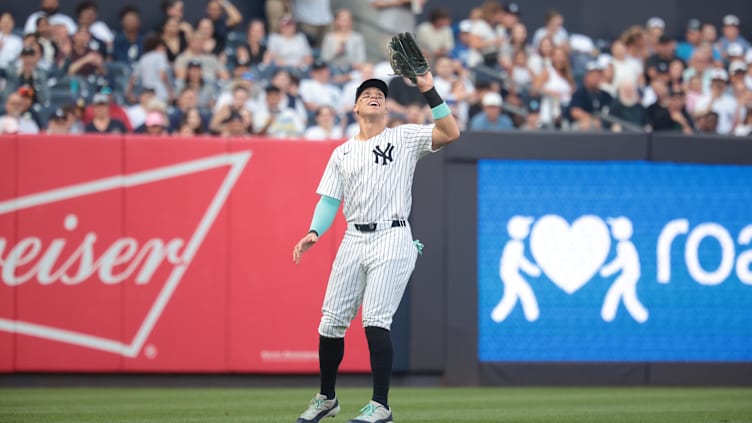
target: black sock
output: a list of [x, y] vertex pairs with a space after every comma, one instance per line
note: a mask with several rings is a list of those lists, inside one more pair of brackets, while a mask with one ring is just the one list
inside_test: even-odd
[[335, 398], [335, 387], [338, 368], [343, 358], [344, 352], [344, 338], [331, 338], [320, 336], [319, 351], [320, 372], [321, 382], [320, 393], [330, 399]]
[[393, 349], [389, 330], [377, 327], [366, 327], [365, 330], [370, 352], [370, 358], [373, 381], [373, 395], [372, 400], [379, 403], [388, 408], [388, 395], [393, 362]]

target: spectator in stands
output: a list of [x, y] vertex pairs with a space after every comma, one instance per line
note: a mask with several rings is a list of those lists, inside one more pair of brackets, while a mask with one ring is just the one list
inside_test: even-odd
[[545, 67], [544, 71], [539, 74], [534, 80], [532, 90], [542, 95], [540, 115], [540, 124], [548, 127], [561, 125], [563, 108], [568, 105], [576, 86], [568, 56], [563, 47], [555, 47], [552, 53], [551, 61], [551, 65]]
[[[606, 92], [600, 89], [600, 84], [602, 76], [602, 69], [600, 65], [597, 61], [592, 61], [587, 65], [582, 87], [578, 88], [573, 94], [569, 105], [573, 128], [581, 130], [596, 130], [607, 127], [598, 115], [602, 113], [606, 113], [612, 102], [612, 97]], [[634, 84], [636, 82], [625, 78], [622, 82], [626, 81]]]
[[133, 6], [126, 6], [120, 10], [120, 17], [121, 29], [115, 34], [112, 57], [114, 61], [128, 64], [133, 66], [138, 62], [144, 52], [145, 37], [141, 30], [141, 15], [139, 9]]
[[509, 117], [501, 113], [503, 101], [501, 95], [496, 92], [488, 92], [483, 96], [482, 100], [483, 112], [475, 115], [470, 122], [469, 129], [476, 131], [493, 131], [514, 129], [512, 121]]
[[[127, 114], [124, 108], [120, 106], [117, 102], [113, 101], [112, 94], [112, 89], [108, 86], [104, 85], [99, 87], [99, 88], [94, 96], [103, 95], [107, 102], [109, 116], [123, 123], [128, 132], [133, 132], [133, 127], [130, 122]], [[84, 108], [82, 115], [82, 121], [85, 125], [91, 123], [95, 116], [95, 109], [94, 104], [85, 105], [83, 102], [79, 105]]]
[[45, 71], [38, 67], [39, 55], [37, 51], [30, 47], [25, 47], [21, 50], [19, 59], [20, 69], [10, 65], [6, 69], [6, 74], [5, 91], [3, 97], [7, 98], [8, 94], [15, 91], [24, 86], [31, 88], [32, 94], [32, 103], [35, 104], [47, 105], [50, 99], [48, 81], [47, 82], [48, 75]]
[[451, 29], [451, 15], [448, 9], [441, 7], [436, 7], [429, 12], [429, 20], [418, 25], [416, 31], [416, 39], [419, 44], [425, 51], [431, 63], [439, 57], [448, 55], [454, 47], [454, 36]]
[[167, 60], [167, 49], [162, 39], [156, 35], [151, 35], [144, 41], [144, 53], [136, 65], [130, 78], [126, 92], [126, 96], [133, 102], [134, 99], [132, 95], [134, 87], [138, 86], [153, 89], [157, 98], [163, 101], [168, 102], [172, 100], [174, 96], [173, 90], [169, 78], [169, 64]]
[[61, 108], [57, 108], [50, 117], [46, 128], [45, 133], [50, 134], [60, 135], [65, 134], [70, 134], [70, 128], [65, 111]]
[[466, 68], [471, 68], [470, 63], [478, 63], [482, 61], [482, 57], [480, 57], [478, 53], [469, 47], [470, 32], [472, 29], [473, 23], [468, 19], [461, 21], [458, 26], [458, 36], [454, 47], [449, 54], [451, 58], [458, 61]]
[[206, 126], [202, 116], [198, 108], [194, 107], [188, 109], [183, 113], [175, 131], [173, 131], [173, 134], [183, 136], [190, 136], [203, 135], [207, 134]]
[[752, 103], [748, 103], [745, 109], [745, 116], [743, 121], [735, 127], [734, 135], [739, 136], [745, 136], [747, 137], [752, 136]]
[[739, 60], [744, 60], [744, 50], [740, 43], [730, 43], [725, 53], [726, 63], [729, 64], [734, 61]]
[[292, 0], [292, 11], [294, 19], [298, 22], [299, 30], [306, 35], [311, 46], [318, 49], [322, 47], [322, 42], [325, 35], [329, 30], [332, 25], [333, 19], [330, 0]]
[[[686, 62], [689, 62], [693, 55], [696, 49], [702, 45], [702, 23], [697, 19], [690, 19], [687, 25], [685, 35], [685, 40], [677, 45], [675, 54], [680, 58]], [[720, 61], [721, 57], [711, 50], [713, 54], [713, 59]]]
[[85, 126], [85, 133], [111, 134], [123, 134], [129, 132], [125, 125], [121, 120], [111, 117], [110, 112], [110, 102], [108, 94], [98, 93], [94, 95], [92, 102], [93, 107], [93, 119]]
[[283, 93], [278, 87], [271, 85], [265, 89], [265, 100], [256, 111], [254, 118], [253, 128], [255, 133], [264, 136], [275, 138], [298, 138], [302, 136], [305, 129], [305, 125], [304, 121], [300, 119], [297, 113], [283, 103]]
[[0, 14], [0, 68], [4, 68], [15, 61], [18, 57], [23, 47], [21, 38], [13, 33], [15, 22], [10, 12], [6, 11], [1, 13]]
[[312, 66], [309, 77], [300, 81], [300, 94], [310, 118], [321, 106], [335, 106], [340, 98], [341, 90], [329, 81], [331, 73], [327, 64], [322, 61], [316, 61]]
[[[180, 28], [180, 21], [175, 17], [169, 17], [163, 22], [160, 33], [162, 40], [166, 47], [166, 53], [168, 62], [172, 64], [180, 54], [181, 54], [186, 50], [188, 43], [188, 35], [191, 32], [186, 32]], [[181, 4], [183, 2], [177, 2]]]
[[696, 107], [697, 112], [702, 113], [712, 110], [718, 114], [718, 120], [717, 133], [724, 135], [731, 134], [733, 130], [735, 114], [737, 110], [737, 101], [731, 93], [727, 92], [728, 82], [728, 73], [723, 69], [714, 68], [711, 72], [711, 82], [710, 91], [698, 99]]
[[215, 43], [218, 48], [215, 53], [223, 51], [227, 41], [227, 36], [230, 30], [242, 22], [243, 17], [239, 10], [228, 0], [209, 0], [206, 7], [205, 16], [210, 19], [213, 25], [213, 33], [209, 35], [214, 39]]
[[[636, 25], [629, 28], [622, 34], [621, 39], [626, 50], [626, 55], [625, 60], [633, 67], [639, 69], [640, 77], [644, 70], [644, 60], [648, 57], [647, 40], [647, 35], [645, 29]], [[640, 85], [644, 84], [644, 82], [640, 80]]]
[[621, 40], [617, 40], [612, 43], [611, 50], [612, 57], [611, 62], [614, 68], [614, 73], [611, 85], [615, 88], [621, 86], [622, 82], [627, 81], [638, 86], [644, 85], [644, 81], [642, 73], [642, 65], [627, 57], [627, 51], [625, 43]]
[[669, 90], [677, 90], [684, 89], [685, 83], [683, 78], [685, 70], [684, 62], [680, 59], [676, 58], [670, 62], [668, 72], [668, 80]]
[[355, 69], [359, 69], [361, 64], [366, 61], [366, 53], [365, 40], [361, 34], [353, 30], [352, 24], [352, 15], [350, 11], [344, 8], [338, 10], [335, 15], [334, 26], [332, 30], [326, 33], [323, 39], [321, 50], [321, 59], [326, 62], [339, 73], [345, 73]]
[[654, 84], [657, 100], [647, 110], [650, 124], [654, 131], [679, 131], [685, 134], [692, 134], [694, 131], [694, 124], [692, 119], [684, 106], [684, 92], [680, 91], [676, 91], [670, 92], [665, 84], [658, 82]]
[[24, 26], [24, 33], [33, 33], [37, 32], [37, 19], [41, 16], [47, 16], [50, 20], [50, 25], [54, 22], [65, 26], [66, 31], [68, 35], [73, 35], [77, 29], [77, 25], [72, 18], [58, 11], [59, 5], [59, 0], [41, 0], [40, 10], [29, 15]]
[[98, 14], [98, 9], [96, 3], [87, 0], [79, 3], [76, 7], [76, 14], [77, 24], [79, 28], [87, 28], [91, 36], [89, 43], [89, 47], [93, 50], [97, 51], [105, 58], [109, 57], [113, 41], [114, 41], [114, 35], [107, 24], [97, 20]]
[[191, 24], [184, 20], [184, 0], [162, 0], [162, 6], [163, 18], [158, 29], [158, 32], [163, 32], [164, 25], [165, 21], [171, 18], [175, 19], [178, 26], [177, 30], [185, 36], [193, 32], [193, 28]]
[[204, 42], [202, 50], [207, 54], [218, 55], [224, 52], [224, 43], [226, 40], [220, 43], [217, 39], [213, 38], [214, 30], [213, 21], [207, 17], [203, 17], [196, 23], [196, 32], [203, 35]]
[[647, 20], [645, 28], [646, 28], [646, 36], [647, 52], [650, 56], [655, 53], [661, 38], [665, 36], [665, 22], [662, 18], [658, 17], [652, 17]]
[[[617, 87], [617, 96], [610, 105], [609, 111], [609, 115], [642, 128], [646, 128], [650, 125], [646, 109], [641, 105], [638, 90], [634, 82], [628, 81], [624, 81]], [[616, 123], [611, 126], [611, 130], [615, 132], [620, 132], [624, 129], [621, 124]]]
[[697, 74], [701, 79], [703, 92], [708, 92], [710, 88], [713, 65], [712, 54], [711, 47], [702, 45], [693, 50], [692, 56], [685, 71], [684, 80], [687, 80]]
[[659, 64], [664, 63], [666, 70], [673, 59], [677, 57], [674, 54], [674, 41], [669, 37], [665, 35], [662, 35], [655, 46], [655, 50], [653, 54], [648, 57], [645, 62], [646, 76], [647, 76], [646, 81], [648, 83], [657, 77]]
[[525, 49], [519, 49], [514, 52], [511, 65], [511, 67], [507, 70], [511, 80], [511, 89], [517, 94], [525, 95], [531, 90], [533, 82], [533, 74], [528, 65], [528, 57]]
[[[385, 35], [381, 38], [389, 38], [394, 34], [401, 32], [408, 32], [415, 33], [416, 23], [415, 12], [420, 13], [426, 0], [369, 0], [372, 7], [378, 11], [377, 20]], [[386, 45], [386, 42], [380, 42], [379, 45]]]
[[4, 133], [35, 134], [39, 133], [40, 129], [39, 125], [32, 115], [31, 111], [26, 105], [30, 104], [30, 101], [24, 99], [22, 93], [14, 92], [7, 96], [5, 107], [5, 115], [1, 118], [9, 128], [13, 128], [15, 130]]
[[27, 117], [34, 121], [39, 130], [43, 128], [43, 121], [38, 111], [40, 108], [34, 104], [35, 93], [33, 87], [26, 85], [20, 87], [16, 92], [20, 95], [21, 101], [21, 113], [22, 117]]
[[702, 44], [705, 45], [710, 46], [713, 52], [713, 56], [717, 58], [722, 58], [726, 57], [721, 53], [723, 52], [719, 48], [718, 36], [716, 27], [711, 23], [706, 22], [702, 26], [701, 30], [702, 38]]
[[191, 88], [197, 94], [196, 106], [208, 110], [213, 108], [218, 94], [216, 85], [209, 81], [205, 80], [202, 70], [202, 62], [195, 58], [188, 62], [185, 78], [176, 80], [176, 88], [178, 92], [182, 92], [187, 88]]
[[270, 55], [267, 51], [267, 39], [265, 27], [263, 21], [258, 19], [252, 19], [248, 26], [246, 42], [243, 46], [247, 49], [249, 56], [249, 65], [256, 68], [270, 64]]
[[511, 33], [514, 27], [520, 24], [520, 8], [518, 4], [514, 2], [509, 2], [504, 5], [503, 10], [503, 14], [501, 15], [500, 24], [503, 29], [505, 35], [508, 40], [511, 36]]
[[203, 78], [208, 83], [214, 83], [219, 80], [225, 80], [229, 79], [229, 74], [226, 68], [218, 59], [215, 55], [205, 53], [203, 48], [206, 37], [200, 33], [194, 32], [190, 38], [188, 49], [175, 59], [174, 67], [175, 79], [185, 79], [189, 62], [196, 61], [200, 62]]
[[281, 17], [291, 13], [291, 0], [265, 0], [265, 12], [268, 24], [268, 33], [275, 33], [279, 31], [279, 22]]
[[250, 135], [249, 127], [247, 124], [246, 120], [241, 114], [236, 111], [232, 111], [229, 115], [222, 120], [219, 128], [219, 134], [224, 137], [246, 137]]
[[555, 46], [551, 37], [543, 37], [540, 41], [535, 52], [528, 57], [528, 66], [535, 77], [541, 75], [551, 64], [551, 60], [553, 52]]
[[250, 92], [248, 88], [245, 84], [234, 84], [232, 91], [232, 99], [231, 103], [225, 104], [219, 107], [212, 117], [209, 128], [213, 133], [222, 133], [228, 118], [235, 114], [240, 116], [246, 128], [250, 128], [253, 123], [253, 115], [247, 104], [250, 98]]
[[79, 99], [73, 104], [68, 104], [63, 106], [63, 110], [65, 111], [66, 115], [67, 123], [70, 129], [70, 134], [83, 134], [85, 131], [85, 125], [82, 120], [85, 106], [85, 103], [83, 99]]
[[[278, 69], [273, 74], [270, 81], [272, 86], [279, 88], [282, 93], [282, 104], [286, 107], [292, 109], [298, 116], [301, 120], [305, 122], [307, 118], [307, 112], [305, 108], [304, 103], [299, 93], [299, 81], [290, 73], [283, 69]], [[259, 102], [260, 108], [266, 103], [260, 99]], [[259, 94], [263, 96], [265, 95], [265, 91]]]
[[500, 17], [503, 13], [503, 9], [499, 3], [492, 0], [488, 0], [481, 6], [482, 14], [482, 18], [473, 22], [473, 26], [470, 33], [469, 46], [477, 52], [482, 58], [482, 62], [478, 63], [470, 63], [471, 67], [481, 64], [488, 67], [495, 68], [499, 65], [499, 58], [501, 47], [505, 41], [505, 36], [503, 32], [503, 28], [497, 27]]
[[41, 67], [48, 71], [52, 70], [56, 63], [55, 59], [57, 48], [53, 40], [52, 26], [49, 23], [47, 16], [40, 16], [37, 20], [37, 32], [30, 34], [26, 34], [33, 36], [41, 48], [41, 53], [39, 61]]
[[744, 38], [740, 33], [740, 20], [736, 15], [728, 14], [723, 19], [722, 37], [718, 41], [719, 45], [718, 48], [722, 53], [727, 51], [730, 44], [736, 43], [741, 45], [744, 51], [749, 51], [752, 47], [749, 41]]
[[336, 113], [334, 108], [329, 106], [322, 106], [316, 111], [315, 118], [316, 124], [306, 129], [302, 137], [308, 140], [335, 140], [343, 137], [343, 130], [342, 126], [336, 124]]
[[423, 105], [427, 104], [424, 97], [416, 85], [406, 78], [397, 76], [390, 79], [387, 85], [388, 85], [389, 96], [386, 100], [387, 108], [391, 113], [404, 114], [407, 105], [416, 103]]
[[543, 38], [550, 37], [555, 46], [564, 46], [568, 45], [569, 34], [564, 27], [564, 18], [562, 14], [555, 10], [550, 10], [546, 13], [545, 20], [545, 25], [534, 32], [533, 41], [533, 46], [537, 48]]
[[692, 75], [687, 82], [686, 96], [686, 107], [690, 115], [694, 116], [698, 115], [697, 110], [697, 104], [700, 98], [704, 97], [704, 93], [702, 89], [702, 84], [700, 76], [696, 75]]
[[91, 39], [91, 35], [86, 27], [79, 27], [72, 39], [72, 47], [71, 52], [64, 63], [63, 67], [67, 74], [73, 76], [81, 76], [86, 77], [94, 75], [103, 75], [107, 72], [104, 63], [104, 58], [100, 52], [91, 48], [89, 43]]
[[285, 67], [300, 71], [307, 68], [313, 61], [312, 51], [308, 42], [304, 34], [296, 30], [296, 24], [291, 15], [285, 15], [280, 19], [279, 32], [270, 34], [267, 47], [271, 57], [271, 63], [277, 67]]
[[199, 110], [203, 126], [207, 131], [210, 117], [206, 111], [207, 109], [198, 109], [197, 92], [195, 88], [187, 87], [181, 90], [175, 105], [170, 112], [168, 118], [171, 133], [179, 130], [180, 124], [185, 119], [185, 115], [192, 109], [197, 109]]
[[147, 114], [144, 125], [145, 129], [144, 134], [152, 136], [163, 136], [168, 135], [166, 120], [162, 112], [156, 111], [152, 111]]
[[528, 36], [527, 29], [524, 24], [518, 23], [513, 26], [509, 32], [510, 35], [508, 40], [502, 45], [501, 52], [501, 64], [503, 68], [508, 69], [513, 67], [516, 54], [521, 51], [524, 54], [526, 62], [524, 67], [527, 68], [527, 61], [532, 51], [529, 47], [527, 38]]
[[143, 86], [140, 90], [137, 103], [125, 109], [129, 121], [134, 128], [138, 128], [144, 124], [149, 108], [149, 104], [155, 97], [155, 89], [152, 87]]

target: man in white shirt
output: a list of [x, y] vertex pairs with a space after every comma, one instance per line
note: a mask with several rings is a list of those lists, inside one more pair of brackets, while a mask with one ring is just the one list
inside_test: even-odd
[[0, 14], [0, 68], [4, 68], [10, 64], [15, 62], [22, 50], [23, 46], [22, 39], [13, 33], [13, 30], [15, 23], [10, 12], [4, 12]]
[[273, 138], [299, 138], [303, 135], [305, 127], [305, 123], [301, 120], [295, 111], [288, 107], [282, 102], [283, 96], [282, 92], [278, 87], [271, 85], [266, 88], [266, 92], [265, 101], [260, 103], [258, 108], [254, 110], [253, 129], [256, 134]]
[[315, 61], [310, 72], [310, 78], [301, 80], [300, 85], [300, 94], [309, 113], [314, 113], [322, 106], [336, 106], [340, 99], [341, 93], [340, 89], [330, 82], [330, 77], [331, 73], [327, 64], [321, 61]]
[[40, 10], [31, 14], [27, 19], [24, 28], [24, 33], [27, 34], [36, 32], [37, 18], [44, 15], [49, 17], [51, 25], [53, 20], [57, 23], [65, 25], [69, 34], [72, 35], [76, 32], [77, 26], [74, 20], [69, 16], [58, 12], [59, 2], [58, 0], [41, 0]]

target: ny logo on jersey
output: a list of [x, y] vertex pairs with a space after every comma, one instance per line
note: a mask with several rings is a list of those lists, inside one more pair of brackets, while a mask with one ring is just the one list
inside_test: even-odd
[[382, 165], [387, 165], [389, 160], [389, 162], [393, 161], [392, 154], [394, 147], [391, 143], [388, 143], [385, 149], [383, 150], [378, 145], [372, 150], [375, 156], [375, 163], [378, 165], [380, 157], [382, 160]]

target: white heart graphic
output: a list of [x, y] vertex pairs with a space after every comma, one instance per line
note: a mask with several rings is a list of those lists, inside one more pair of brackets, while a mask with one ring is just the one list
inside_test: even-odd
[[585, 215], [574, 221], [571, 227], [566, 220], [556, 215], [545, 215], [535, 223], [530, 236], [530, 246], [532, 254], [537, 263], [550, 280], [567, 293], [572, 294], [586, 284], [603, 264], [608, 256], [611, 241], [608, 228], [601, 218], [591, 215]]

